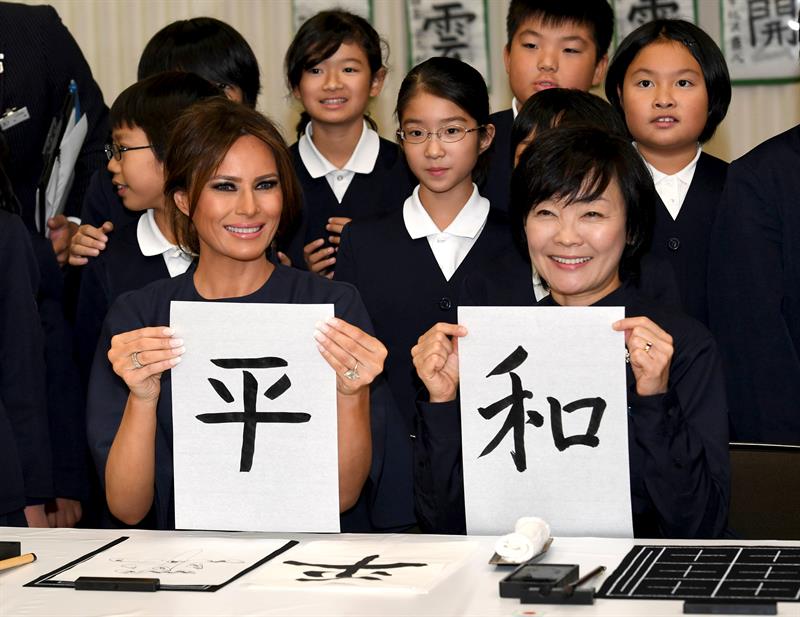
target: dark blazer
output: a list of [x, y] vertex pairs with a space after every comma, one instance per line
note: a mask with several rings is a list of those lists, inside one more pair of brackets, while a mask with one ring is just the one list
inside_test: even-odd
[[[118, 296], [128, 291], [139, 289], [154, 281], [170, 277], [163, 255], [147, 256], [142, 254], [137, 237], [138, 221], [133, 221], [111, 235], [106, 250], [83, 267], [75, 326], [75, 345], [79, 366], [84, 383], [88, 383], [89, 375], [102, 326], [109, 308]], [[101, 354], [104, 358], [106, 349]]]
[[465, 276], [493, 259], [510, 245], [510, 236], [504, 214], [491, 210], [486, 225], [469, 253], [449, 281], [445, 280], [426, 238], [411, 239], [406, 229], [402, 214], [402, 208], [378, 218], [354, 222], [344, 228], [335, 278], [352, 283], [359, 289], [375, 328], [376, 335], [387, 347], [388, 353], [384, 372], [398, 407], [387, 425], [386, 455], [393, 465], [387, 472], [393, 474], [388, 481], [395, 491], [395, 508], [399, 520], [409, 525], [415, 522], [412, 500], [413, 491], [411, 437], [414, 431], [416, 394], [421, 385], [415, 374], [411, 360], [410, 350], [420, 336], [438, 321], [456, 322], [461, 285]]
[[2, 45], [4, 71], [0, 77], [0, 113], [11, 107], [27, 107], [31, 118], [3, 132], [12, 153], [7, 171], [22, 207], [22, 217], [28, 227], [34, 229], [36, 185], [43, 169], [42, 151], [52, 118], [59, 114], [71, 79], [77, 82], [81, 109], [87, 115], [88, 131], [75, 167], [75, 178], [65, 209], [65, 215], [79, 215], [84, 194], [93, 171], [107, 163], [103, 149], [108, 133], [108, 110], [103, 101], [103, 97], [77, 44], [51, 6], [32, 6], [2, 2], [0, 6], [0, 41]]
[[709, 248], [709, 323], [720, 345], [728, 383], [728, 398], [731, 410], [731, 435], [734, 440], [800, 444], [800, 206], [800, 125], [766, 141], [730, 165]]
[[511, 173], [513, 169], [513, 154], [511, 150], [511, 130], [514, 118], [512, 108], [491, 114], [489, 121], [495, 125], [495, 136], [490, 151], [490, 161], [489, 170], [486, 178], [479, 188], [482, 196], [486, 197], [491, 203], [492, 207], [505, 212], [509, 211]]
[[728, 167], [727, 163], [703, 152], [697, 163], [696, 170], [678, 217], [675, 221], [659, 197], [658, 201], [651, 253], [670, 263], [675, 273], [684, 310], [688, 314], [708, 326], [707, 268], [709, 243]]
[[340, 204], [336, 198], [325, 177], [312, 178], [302, 161], [297, 142], [290, 148], [295, 168], [303, 193], [303, 203], [301, 219], [292, 234], [280, 242], [295, 267], [306, 268], [302, 249], [306, 244], [320, 238], [325, 239], [325, 246], [330, 246], [328, 238], [331, 234], [325, 228], [330, 217], [346, 217], [356, 220], [389, 212], [401, 208], [405, 200], [411, 193], [416, 183], [407, 166], [403, 155], [397, 144], [381, 138], [379, 152], [373, 171], [369, 174], [355, 174]]
[[0, 515], [19, 510], [30, 504], [43, 503], [53, 496], [52, 469], [46, 402], [44, 344], [40, 319], [37, 309], [35, 291], [38, 287], [39, 275], [28, 232], [19, 217], [0, 210], [0, 342], [0, 471]]
[[[668, 393], [661, 395], [639, 397], [630, 364], [626, 368], [629, 412], [628, 425], [631, 486], [631, 503], [635, 537], [668, 537], [711, 538], [721, 536], [726, 527], [730, 489], [726, 403], [721, 364], [712, 335], [698, 322], [682, 314], [666, 310], [646, 299], [630, 286], [624, 285], [598, 302], [594, 306], [625, 306], [627, 316], [647, 315], [673, 336], [675, 352], [672, 359]], [[465, 533], [464, 497], [459, 404], [457, 400], [449, 403], [418, 403], [419, 425], [415, 447], [416, 504], [423, 530], [439, 533]], [[555, 303], [549, 296], [539, 304], [553, 307]]]

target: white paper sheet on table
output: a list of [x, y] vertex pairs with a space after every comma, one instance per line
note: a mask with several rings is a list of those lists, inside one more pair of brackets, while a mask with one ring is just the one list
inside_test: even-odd
[[380, 539], [349, 538], [329, 541], [314, 541], [296, 547], [252, 572], [241, 582], [252, 587], [286, 589], [325, 590], [393, 591], [413, 593], [426, 593], [458, 569], [479, 545], [475, 542], [460, 538], [449, 541], [425, 541], [421, 535], [420, 541], [399, 542], [390, 536]]
[[[539, 516], [550, 523], [553, 535], [631, 537], [632, 529], [628, 447], [627, 410], [623, 333], [612, 331], [611, 323], [624, 317], [623, 307], [459, 307], [459, 321], [470, 333], [459, 341], [460, 393], [466, 516], [468, 534], [503, 534], [511, 530], [520, 516]], [[563, 408], [576, 400], [601, 398], [607, 403], [596, 435], [598, 445], [571, 445], [560, 451], [555, 444], [549, 396]], [[522, 420], [516, 424], [523, 435], [523, 448], [516, 448], [512, 427], [492, 451], [481, 455], [511, 416], [509, 406], [487, 419], [477, 411], [512, 395], [512, 373], [521, 378], [521, 387], [532, 395], [524, 399]], [[564, 437], [586, 434], [595, 409], [582, 405], [573, 411], [554, 414], [562, 420]], [[510, 371], [501, 369], [489, 374], [521, 346], [527, 358]], [[529, 411], [538, 412], [542, 418], [530, 418]]]
[[[339, 531], [337, 428], [335, 373], [319, 353], [313, 334], [315, 323], [333, 316], [333, 305], [301, 305], [186, 302], [171, 302], [171, 326], [186, 343], [182, 362], [172, 370], [173, 430], [176, 528], [183, 529], [328, 532]], [[258, 414], [289, 413], [293, 422], [276, 421], [276, 416], [257, 416], [270, 421], [256, 423], [254, 440], [248, 438], [241, 417], [214, 415], [242, 413], [247, 389], [256, 402], [248, 406]], [[250, 359], [267, 357], [285, 360], [285, 366], [252, 369]], [[251, 471], [241, 471], [246, 443], [253, 444]], [[232, 369], [219, 365], [221, 360], [248, 359]], [[223, 418], [234, 421], [206, 423]], [[291, 387], [284, 390], [288, 378]]]
[[[287, 540], [277, 539], [186, 537], [188, 538], [166, 536], [158, 538], [131, 537], [54, 577], [58, 581], [74, 582], [78, 577], [109, 577], [158, 578], [162, 585], [214, 586], [223, 584], [244, 570], [286, 545]], [[283, 558], [292, 552], [289, 550], [278, 557]]]

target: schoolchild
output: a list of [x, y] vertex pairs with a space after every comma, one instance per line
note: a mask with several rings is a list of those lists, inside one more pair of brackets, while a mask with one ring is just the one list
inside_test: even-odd
[[420, 182], [401, 208], [380, 217], [349, 223], [343, 231], [335, 278], [352, 283], [359, 289], [375, 326], [376, 335], [389, 349], [385, 372], [398, 407], [398, 416], [386, 439], [393, 456], [398, 485], [411, 490], [410, 435], [414, 433], [415, 401], [420, 383], [415, 379], [409, 351], [421, 334], [438, 321], [455, 321], [463, 277], [496, 257], [512, 243], [505, 216], [491, 208], [488, 200], [479, 194], [476, 184], [484, 173], [494, 128], [489, 122], [488, 92], [480, 72], [459, 60], [436, 56], [414, 67], [404, 79], [399, 90], [396, 112], [400, 127], [398, 135], [408, 166]]
[[166, 217], [164, 192], [163, 158], [170, 129], [181, 113], [194, 103], [205, 98], [222, 96], [218, 88], [199, 76], [189, 73], [165, 72], [135, 83], [120, 94], [111, 108], [112, 143], [107, 147], [108, 167], [115, 189], [128, 210], [143, 213], [141, 217], [118, 230], [108, 248], [85, 268], [81, 281], [75, 327], [76, 350], [82, 375], [87, 381], [103, 321], [109, 308], [121, 293], [140, 288], [155, 280], [179, 275], [186, 271], [194, 257], [179, 248]]
[[292, 94], [303, 106], [304, 110], [297, 127], [298, 139], [291, 149], [303, 193], [303, 209], [301, 219], [292, 236], [282, 243], [293, 265], [332, 277], [342, 229], [351, 220], [399, 209], [413, 188], [413, 181], [396, 144], [379, 137], [375, 123], [366, 113], [370, 100], [380, 94], [385, 80], [384, 45], [375, 29], [362, 17], [340, 10], [319, 12], [303, 24], [295, 36], [285, 56], [286, 79]]
[[[157, 32], [149, 41], [142, 52], [137, 69], [137, 80], [142, 80], [165, 71], [178, 71], [195, 73], [220, 88], [227, 97], [254, 108], [260, 91], [260, 74], [257, 60], [250, 46], [240, 33], [228, 24], [212, 17], [196, 17], [172, 22]], [[69, 263], [73, 266], [82, 266], [105, 249], [111, 231], [139, 218], [141, 211], [131, 211], [123, 206], [107, 169], [100, 169], [92, 177], [81, 209], [81, 224], [70, 245]]]
[[509, 187], [513, 161], [510, 145], [510, 134], [513, 121], [523, 104], [536, 93], [552, 88], [578, 89], [586, 91], [602, 82], [608, 59], [607, 53], [613, 33], [614, 25], [613, 11], [607, 0], [511, 0], [506, 19], [507, 42], [503, 50], [504, 63], [512, 96], [511, 108], [492, 114], [490, 121], [497, 127], [492, 153], [492, 163], [484, 185], [480, 189], [496, 209], [508, 211]]
[[[702, 324], [680, 312], [667, 309], [642, 296], [629, 282], [652, 231], [656, 195], [651, 176], [627, 139], [594, 128], [576, 126], [549, 130], [537, 137], [536, 146], [526, 150], [512, 176], [512, 230], [551, 292], [539, 306], [624, 306], [626, 318], [607, 325], [609, 329], [624, 332], [628, 356], [626, 367], [631, 506], [634, 536], [708, 538], [719, 537], [726, 530], [729, 488], [727, 413], [721, 364], [713, 337]], [[457, 338], [470, 336], [464, 325], [438, 323], [426, 333], [412, 350], [415, 368], [426, 386], [430, 400], [420, 400], [415, 454], [421, 465], [415, 465], [418, 508], [423, 529], [441, 533], [465, 533], [461, 427], [458, 400], [459, 370]], [[592, 535], [593, 516], [588, 508], [585, 523], [586, 534]], [[503, 304], [490, 296], [486, 305]]]
[[[89, 441], [112, 513], [126, 523], [137, 524], [152, 508], [158, 529], [174, 528], [171, 368], [179, 362], [185, 346], [168, 327], [171, 301], [274, 303], [332, 303], [336, 316], [312, 332], [296, 334], [317, 340], [321, 355], [336, 373], [340, 509], [344, 514], [356, 503], [370, 468], [370, 384], [381, 371], [386, 351], [382, 344], [366, 332], [371, 329], [366, 311], [354, 287], [267, 261], [266, 254], [277, 230], [289, 224], [299, 209], [299, 190], [288, 149], [276, 128], [258, 112], [218, 97], [193, 105], [178, 121], [164, 157], [166, 206], [180, 246], [199, 256], [196, 267], [177, 277], [164, 279], [120, 297], [111, 309], [103, 329], [101, 348], [109, 349], [108, 356], [97, 354], [92, 372], [87, 413]], [[313, 507], [314, 495], [308, 495], [309, 507]]]
[[731, 85], [724, 57], [715, 42], [700, 28], [684, 20], [656, 20], [637, 28], [621, 42], [610, 65], [605, 87], [608, 100], [624, 115], [630, 134], [653, 177], [659, 198], [651, 253], [672, 263], [685, 312], [708, 325], [707, 275], [709, 242], [727, 172], [727, 163], [702, 151], [702, 144], [709, 140], [726, 114], [731, 98]]

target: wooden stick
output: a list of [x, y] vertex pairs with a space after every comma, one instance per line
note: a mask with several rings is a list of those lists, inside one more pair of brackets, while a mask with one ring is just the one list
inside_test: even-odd
[[16, 557], [0, 560], [0, 571], [34, 562], [37, 558], [34, 553], [28, 553]]

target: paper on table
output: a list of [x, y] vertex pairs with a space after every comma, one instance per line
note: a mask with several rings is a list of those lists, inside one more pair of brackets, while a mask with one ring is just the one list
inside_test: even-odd
[[186, 351], [181, 362], [172, 372], [175, 520], [177, 528], [196, 529], [328, 532], [339, 531], [339, 512], [336, 399], [335, 373], [320, 355], [313, 334], [315, 322], [334, 316], [333, 305], [305, 305], [184, 302], [171, 302], [171, 326], [185, 342]]
[[[459, 307], [459, 322], [467, 327], [469, 335], [459, 340], [460, 388], [466, 521], [469, 534], [503, 534], [522, 516], [537, 516], [549, 521], [554, 536], [573, 535], [631, 537], [632, 528], [627, 427], [627, 405], [623, 333], [611, 330], [611, 323], [624, 317], [623, 307]], [[517, 406], [510, 401], [515, 382], [520, 395]], [[597, 445], [570, 444], [572, 436]]]
[[248, 576], [246, 584], [257, 587], [301, 589], [352, 590], [356, 588], [366, 591], [399, 591], [415, 593], [426, 593], [459, 568], [477, 547], [477, 543], [459, 538], [448, 542], [420, 540], [399, 542], [388, 536], [383, 539], [364, 539], [350, 538], [334, 541], [314, 541], [300, 546], [270, 562]]
[[[174, 585], [209, 586], [222, 584], [285, 545], [287, 541], [280, 539], [184, 537], [163, 536], [158, 538], [132, 537], [55, 576], [58, 581], [74, 582], [78, 577], [110, 577], [159, 578], [162, 585]], [[279, 556], [285, 559], [290, 551]]]

